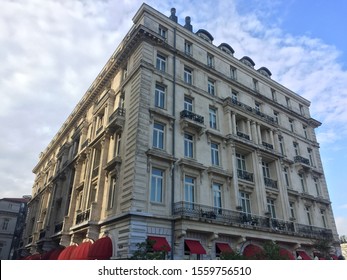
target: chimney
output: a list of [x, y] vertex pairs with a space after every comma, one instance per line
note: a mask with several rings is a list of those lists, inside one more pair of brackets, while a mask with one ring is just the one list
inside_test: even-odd
[[171, 8], [171, 14], [169, 18], [173, 21], [177, 23], [176, 9], [175, 8]]
[[193, 28], [191, 24], [191, 19], [188, 15], [185, 19], [185, 23], [184, 28], [185, 28], [190, 31], [192, 32]]

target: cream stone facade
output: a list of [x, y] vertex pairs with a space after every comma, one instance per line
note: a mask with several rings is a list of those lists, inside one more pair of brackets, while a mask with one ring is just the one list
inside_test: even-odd
[[[169, 18], [144, 3], [133, 18], [133, 26], [81, 100], [43, 153], [33, 171], [36, 175], [30, 203], [24, 244], [29, 251], [46, 251], [59, 245], [79, 244], [87, 238], [95, 240], [106, 234], [113, 240], [113, 259], [129, 258], [136, 249], [136, 244], [151, 236], [165, 238], [171, 248], [166, 257], [174, 259], [217, 259], [223, 243], [241, 253], [248, 244], [260, 245], [271, 239], [296, 256], [296, 250], [303, 250], [313, 257], [313, 239], [333, 239], [331, 253], [340, 254], [339, 241], [315, 132], [321, 123], [310, 116], [309, 101], [271, 79], [271, 72], [265, 67], [255, 68], [255, 63], [247, 56], [237, 59], [232, 48], [226, 43], [216, 46], [210, 33], [201, 29], [194, 33], [188, 16], [184, 26], [178, 24], [174, 8]], [[201, 247], [204, 252], [196, 254]]]

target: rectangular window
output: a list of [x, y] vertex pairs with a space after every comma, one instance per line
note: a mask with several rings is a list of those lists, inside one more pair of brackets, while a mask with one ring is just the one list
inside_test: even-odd
[[260, 103], [256, 102], [255, 102], [255, 108], [256, 112], [260, 112], [260, 105], [261, 107]]
[[115, 136], [115, 141], [114, 156], [118, 156], [120, 155], [121, 139], [121, 134], [117, 133]]
[[215, 95], [215, 81], [211, 79], [208, 79], [208, 93], [212, 95]]
[[325, 215], [325, 211], [323, 210], [320, 211], [321, 214], [322, 224], [324, 228], [327, 228], [326, 220]]
[[190, 112], [194, 111], [193, 110], [193, 100], [190, 98], [185, 96], [184, 99], [184, 110], [186, 110]]
[[158, 32], [160, 36], [161, 36], [166, 39], [167, 37], [167, 28], [163, 27], [164, 26], [159, 26]]
[[321, 194], [319, 183], [319, 180], [316, 178], [314, 178], [314, 182], [317, 196], [320, 196]]
[[209, 108], [209, 118], [210, 128], [217, 129], [217, 110], [213, 108]]
[[308, 148], [307, 150], [308, 152], [310, 165], [313, 166], [314, 166], [313, 158], [312, 149]]
[[267, 207], [269, 214], [270, 212], [271, 218], [276, 219], [275, 203], [276, 202], [272, 199], [267, 198]]
[[214, 59], [213, 55], [209, 54], [207, 54], [207, 66], [211, 68], [214, 68]]
[[113, 207], [115, 201], [116, 185], [116, 179], [114, 178], [112, 178], [110, 183], [110, 187], [108, 197], [108, 209], [114, 208]]
[[238, 153], [236, 153], [237, 165], [238, 170], [243, 171], [247, 171], [246, 167], [246, 163], [245, 156]]
[[307, 126], [303, 126], [303, 130], [304, 136], [307, 140], [308, 137], [307, 130]]
[[189, 176], [185, 176], [184, 191], [184, 196], [185, 202], [194, 203], [195, 201], [195, 178]]
[[185, 133], [184, 136], [184, 156], [189, 158], [193, 158], [194, 154], [193, 150], [194, 148], [193, 136], [189, 134]]
[[212, 141], [211, 146], [211, 159], [212, 165], [219, 166], [220, 162], [219, 157], [219, 145], [217, 143], [213, 143]]
[[306, 187], [304, 175], [300, 173], [299, 176], [301, 186], [302, 190], [302, 192], [306, 193]]
[[312, 225], [311, 214], [310, 206], [309, 208], [308, 206], [306, 207], [305, 208], [307, 219], [308, 225]]
[[270, 178], [270, 172], [269, 163], [262, 161], [262, 165], [263, 173], [264, 178]]
[[286, 106], [289, 108], [291, 108], [291, 103], [290, 98], [286, 97]]
[[157, 84], [155, 90], [155, 107], [158, 107], [164, 109], [165, 107], [165, 103], [166, 91], [165, 87], [161, 86], [162, 85]]
[[253, 90], [258, 92], [259, 90], [259, 86], [258, 81], [259, 80], [253, 79]]
[[192, 43], [191, 43], [187, 41], [185, 41], [184, 47], [185, 51], [185, 55], [186, 54], [190, 56], [192, 56]]
[[6, 217], [3, 221], [2, 230], [6, 231], [8, 229], [9, 221], [11, 221], [7, 218]]
[[303, 105], [299, 104], [300, 114], [303, 115], [304, 115], [304, 109]]
[[291, 202], [289, 203], [290, 217], [290, 218], [295, 219], [295, 213], [294, 204], [295, 203]]
[[285, 183], [288, 188], [290, 186], [289, 179], [288, 168], [286, 167], [285, 166], [284, 171]]
[[219, 212], [222, 207], [222, 191], [221, 193], [222, 188], [220, 184], [213, 183], [212, 190], [213, 188], [213, 205], [215, 209], [216, 207]]
[[164, 171], [161, 170], [156, 168], [152, 168], [151, 183], [151, 187], [150, 200], [153, 202], [163, 203], [163, 191], [164, 175]]
[[233, 90], [231, 91], [232, 99], [232, 100], [237, 101], [238, 99], [238, 92], [237, 92]]
[[293, 119], [289, 119], [289, 124], [291, 132], [294, 132], [294, 120]]
[[237, 71], [235, 67], [231, 66], [230, 67], [230, 78], [233, 80], [237, 80]]
[[249, 214], [251, 214], [250, 196], [248, 193], [243, 192], [239, 192], [239, 197], [240, 205], [242, 209], [241, 211], [244, 213]]
[[164, 131], [165, 127], [163, 124], [159, 123], [154, 123], [153, 130], [153, 147], [156, 148], [160, 149], [164, 149]]
[[192, 70], [188, 69], [190, 68], [185, 67], [184, 70], [184, 82], [188, 84], [192, 84]]
[[279, 124], [279, 113], [277, 111], [273, 111], [274, 119], [277, 124]]
[[165, 72], [166, 70], [166, 57], [160, 54], [157, 54], [156, 63], [156, 68], [161, 71]]
[[296, 156], [300, 155], [299, 146], [299, 144], [295, 142], [293, 142], [294, 152]]
[[276, 90], [272, 89], [271, 88], [272, 99], [273, 101], [277, 101]]

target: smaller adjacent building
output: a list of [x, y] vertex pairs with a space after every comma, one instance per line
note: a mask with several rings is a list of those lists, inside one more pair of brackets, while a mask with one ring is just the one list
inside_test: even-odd
[[27, 211], [27, 204], [31, 198], [31, 196], [24, 196], [21, 198], [4, 198], [0, 199], [0, 259], [3, 260], [12, 259], [16, 259], [21, 257], [21, 253], [19, 249], [21, 246], [20, 242], [25, 224], [25, 220]]

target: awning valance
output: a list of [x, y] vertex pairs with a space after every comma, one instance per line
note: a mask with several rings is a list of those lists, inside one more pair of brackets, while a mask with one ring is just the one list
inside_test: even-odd
[[279, 252], [280, 256], [281, 256], [287, 259], [291, 260], [295, 260], [295, 257], [291, 252], [284, 248], [280, 248]]
[[199, 241], [195, 240], [185, 240], [185, 243], [189, 250], [191, 254], [206, 254], [206, 252], [205, 250]]
[[148, 240], [154, 241], [153, 247], [152, 247], [154, 251], [164, 251], [168, 252], [171, 251], [171, 248], [165, 237], [157, 236], [148, 236]]
[[77, 245], [72, 245], [68, 246], [59, 254], [58, 259], [59, 260], [70, 260], [71, 255], [73, 252], [77, 247]]
[[113, 251], [113, 247], [111, 238], [107, 236], [105, 236], [95, 241], [90, 247], [88, 254], [88, 259], [97, 260], [108, 260], [112, 257]]
[[84, 242], [77, 246], [77, 247], [72, 253], [70, 257], [70, 260], [88, 260], [88, 258], [89, 250], [92, 244], [92, 242], [88, 241], [86, 242]]
[[216, 243], [216, 247], [219, 251], [221, 253], [232, 253], [233, 251], [231, 247], [230, 248], [229, 244], [225, 243]]
[[248, 244], [243, 251], [243, 255], [249, 258], [258, 259], [263, 259], [264, 257], [263, 258], [264, 253], [262, 248], [258, 246], [253, 244]]

